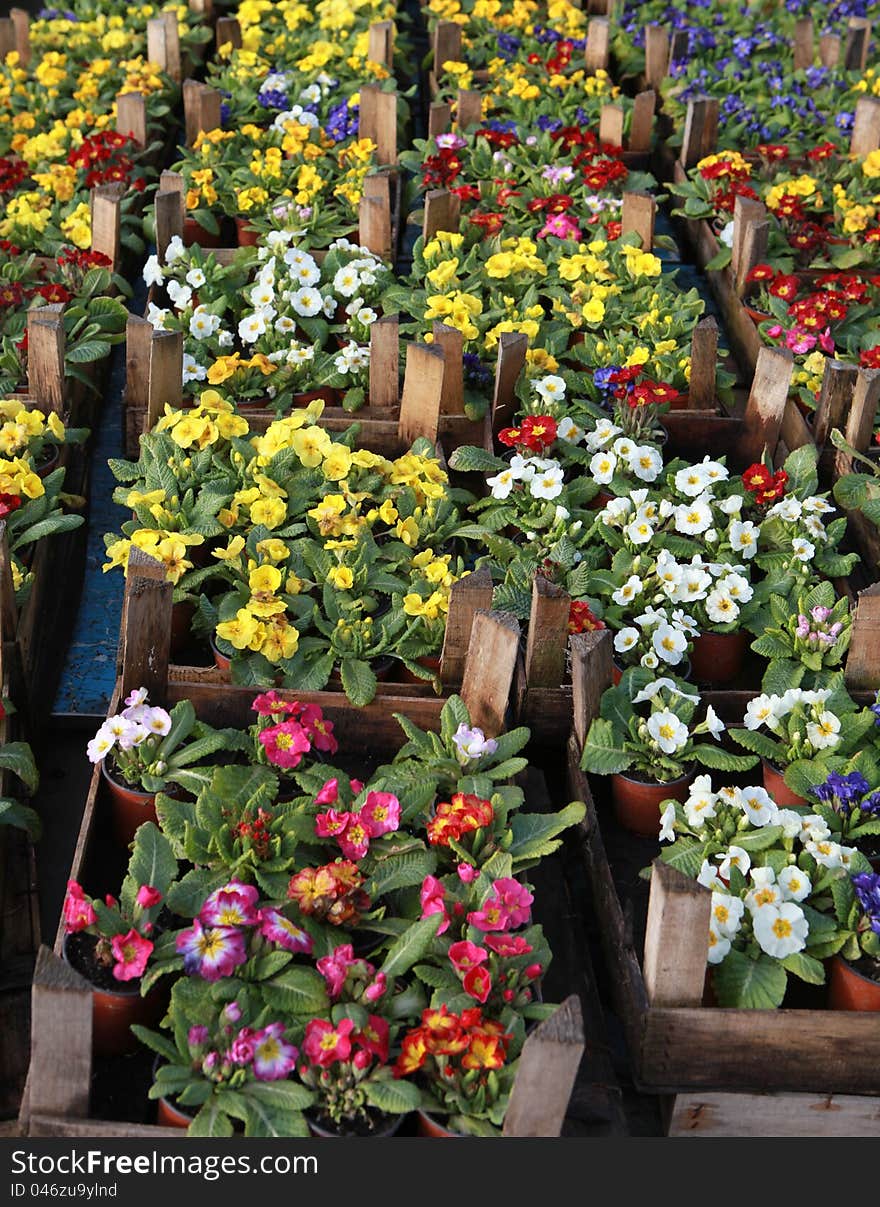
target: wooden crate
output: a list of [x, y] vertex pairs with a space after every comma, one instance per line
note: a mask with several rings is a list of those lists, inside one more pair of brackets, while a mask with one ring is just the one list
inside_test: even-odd
[[[60, 958], [65, 928], [60, 923], [54, 953], [42, 947], [34, 975], [31, 1062], [20, 1122], [26, 1134], [158, 1137], [182, 1134], [178, 1130], [89, 1117], [93, 1068], [91, 1031], [92, 1005], [90, 985]], [[172, 669], [166, 680], [167, 646], [159, 631], [167, 616], [162, 609], [170, 590], [155, 577], [138, 576], [136, 564], [127, 582], [121, 676], [110, 707], [111, 714], [133, 685], [149, 687], [152, 697], [171, 705], [180, 699], [192, 699], [200, 719], [217, 724], [248, 725], [255, 692], [219, 683], [190, 684]], [[559, 1135], [585, 1043], [580, 998], [574, 993], [527, 1039], [504, 1130], [507, 1135]], [[518, 635], [515, 627], [496, 614], [475, 612], [461, 690], [474, 721], [492, 735], [503, 729]], [[336, 693], [307, 693], [295, 697], [325, 707], [348, 751], [368, 753], [374, 759], [392, 756], [405, 739], [390, 713], [403, 710], [418, 724], [432, 728], [438, 721], [441, 701], [428, 700], [415, 689], [395, 688], [366, 708], [354, 709]], [[121, 853], [108, 846], [108, 805], [100, 766], [94, 768], [69, 877], [85, 883], [104, 883], [109, 875], [122, 874]], [[63, 1037], [66, 1061], [58, 1063], [57, 1051]]]

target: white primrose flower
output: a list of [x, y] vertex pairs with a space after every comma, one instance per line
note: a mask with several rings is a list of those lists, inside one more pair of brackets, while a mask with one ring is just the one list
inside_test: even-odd
[[311, 256], [303, 255], [297, 263], [290, 265], [290, 276], [299, 288], [314, 286], [318, 284], [321, 278], [320, 269]]
[[744, 558], [748, 560], [754, 557], [757, 551], [760, 528], [750, 521], [733, 520], [730, 525], [728, 535], [731, 546]]
[[585, 444], [590, 451], [596, 451], [608, 444], [620, 433], [621, 429], [605, 418], [597, 422], [592, 432], [585, 433]]
[[243, 343], [255, 343], [266, 331], [266, 318], [264, 312], [256, 311], [240, 319], [238, 326], [238, 334]]
[[644, 668], [652, 670], [656, 670], [660, 664], [658, 656], [653, 649], [649, 649], [642, 656], [640, 660], [640, 665]]
[[635, 628], [630, 626], [622, 629], [616, 633], [613, 643], [616, 651], [620, 653], [626, 652], [633, 648], [637, 645], [640, 638], [639, 631]]
[[611, 499], [602, 511], [601, 516], [603, 522], [614, 525], [621, 525], [623, 520], [629, 515], [632, 510], [632, 504], [629, 498], [624, 496]]
[[187, 283], [194, 289], [200, 288], [206, 284], [206, 277], [204, 272], [200, 267], [196, 266], [187, 271], [185, 279]]
[[592, 458], [589, 465], [589, 470], [595, 481], [602, 485], [610, 483], [616, 470], [617, 460], [612, 452], [597, 452]]
[[788, 496], [773, 506], [766, 513], [768, 517], [777, 517], [786, 522], [793, 522], [801, 518], [802, 510], [802, 506], [799, 500], [792, 496]]
[[717, 868], [706, 859], [704, 859], [697, 877], [697, 882], [706, 888], [713, 890], [726, 891], [726, 887], [723, 882], [719, 877]]
[[501, 471], [495, 476], [487, 478], [487, 483], [491, 490], [492, 497], [501, 500], [508, 498], [517, 480], [517, 478], [512, 469], [508, 468]]
[[561, 466], [555, 466], [536, 473], [529, 483], [529, 490], [531, 495], [536, 498], [553, 499], [562, 493], [564, 472]]
[[164, 276], [157, 255], [150, 255], [144, 265], [143, 274], [144, 281], [147, 286], [160, 285], [164, 284]]
[[264, 238], [266, 243], [271, 250], [280, 250], [290, 242], [293, 236], [292, 232], [284, 230], [272, 230], [267, 233]]
[[202, 365], [189, 353], [183, 353], [183, 366], [182, 379], [184, 384], [193, 381], [202, 381], [206, 379], [207, 375], [207, 369]]
[[674, 514], [675, 527], [677, 531], [689, 535], [697, 535], [706, 531], [712, 525], [712, 512], [706, 497], [695, 498], [690, 504], [683, 504], [676, 508]]
[[673, 801], [670, 801], [660, 818], [661, 826], [659, 837], [660, 841], [675, 842], [675, 836], [673, 828], [676, 816], [675, 805]]
[[100, 728], [95, 736], [87, 743], [87, 756], [92, 764], [99, 762], [115, 747], [116, 739], [112, 732], [108, 730], [105, 724]]
[[641, 579], [636, 575], [631, 575], [626, 582], [612, 593], [612, 601], [620, 606], [629, 603], [637, 597], [644, 590], [644, 585]]
[[743, 497], [735, 494], [725, 499], [716, 501], [717, 507], [725, 514], [729, 516], [734, 516], [739, 514], [742, 509], [744, 501]]
[[217, 338], [218, 343], [221, 348], [231, 347], [234, 343], [234, 337], [232, 332], [227, 329], [218, 332]]
[[731, 948], [731, 938], [721, 934], [710, 921], [708, 941], [707, 963], [715, 965], [721, 963], [728, 954]]
[[803, 911], [793, 901], [789, 901], [761, 909], [754, 915], [753, 922], [754, 935], [763, 952], [775, 958], [782, 959], [803, 949], [806, 945], [806, 940], [809, 930], [809, 925]]
[[778, 729], [778, 721], [781, 715], [778, 708], [779, 697], [762, 694], [748, 701], [744, 718], [744, 725], [746, 729], [755, 730], [764, 725], [775, 731]]
[[792, 542], [792, 548], [795, 558], [800, 561], [805, 563], [811, 561], [815, 554], [815, 545], [804, 538], [795, 538]]
[[296, 325], [293, 319], [289, 315], [283, 314], [275, 318], [274, 327], [275, 331], [281, 334], [290, 334], [295, 331]]
[[734, 938], [740, 927], [745, 908], [744, 902], [740, 897], [727, 893], [716, 891], [712, 892], [711, 923], [719, 934], [724, 937], [730, 939]]
[[817, 863], [827, 868], [832, 869], [842, 866], [841, 851], [841, 846], [829, 838], [825, 838], [817, 841], [808, 841], [804, 843], [804, 847]]
[[712, 705], [707, 705], [704, 724], [706, 725], [707, 731], [711, 736], [717, 740], [725, 731], [726, 727], [722, 720], [718, 717]]
[[778, 809], [775, 824], [780, 825], [783, 831], [783, 837], [788, 838], [794, 838], [800, 836], [802, 832], [802, 815], [791, 809], [784, 809]]
[[817, 496], [811, 496], [802, 502], [802, 508], [804, 512], [822, 514], [826, 514], [834, 512], [835, 508], [824, 499]]
[[546, 403], [554, 402], [564, 398], [566, 391], [566, 383], [562, 377], [555, 375], [547, 375], [533, 382], [533, 388]]
[[777, 882], [780, 887], [783, 899], [798, 902], [802, 901], [812, 892], [812, 886], [808, 875], [795, 865], [790, 865], [782, 870], [777, 877]]
[[148, 308], [146, 317], [152, 325], [154, 329], [160, 330], [164, 329], [164, 324], [170, 313], [168, 309], [157, 307], [154, 303], [150, 302]]
[[827, 535], [823, 522], [818, 516], [812, 515], [807, 515], [803, 517], [802, 522], [808, 534], [816, 541], [824, 543]]
[[181, 236], [175, 234], [169, 241], [165, 253], [165, 264], [169, 265], [186, 256], [187, 250], [184, 245]]
[[560, 420], [557, 426], [557, 434], [558, 438], [574, 444], [578, 443], [585, 437], [584, 429], [580, 428], [570, 417], [566, 416]]
[[376, 311], [369, 307], [361, 307], [357, 312], [355, 316], [358, 322], [365, 326], [369, 326], [376, 322], [378, 316]]
[[708, 484], [727, 481], [730, 475], [728, 469], [724, 465], [719, 462], [711, 460], [707, 455], [699, 466]]
[[359, 273], [349, 265], [341, 268], [337, 271], [333, 279], [333, 290], [344, 297], [353, 297], [360, 287], [361, 281]]
[[686, 635], [669, 623], [661, 623], [654, 631], [652, 635], [652, 647], [657, 656], [669, 665], [675, 666], [680, 664], [685, 656], [688, 644]]
[[265, 310], [272, 307], [275, 300], [275, 291], [273, 287], [264, 283], [259, 283], [250, 290], [249, 299], [252, 306], [256, 309], [261, 310]]
[[189, 286], [181, 284], [174, 280], [170, 280], [166, 287], [169, 298], [177, 310], [182, 310], [189, 306], [192, 300], [192, 290]]
[[[683, 807], [688, 824], [695, 829], [699, 829], [704, 821], [716, 816], [716, 809], [717, 795], [710, 789], [701, 791], [691, 791], [688, 798]], [[699, 778], [709, 780], [708, 776]]]
[[840, 742], [839, 732], [841, 727], [841, 720], [833, 713], [826, 710], [821, 713], [816, 722], [808, 722], [806, 726], [806, 737], [815, 749], [821, 749], [832, 748]]
[[160, 736], [164, 736], [170, 731], [171, 725], [171, 718], [169, 713], [161, 707], [151, 707], [146, 710], [142, 723], [149, 732], [156, 734]]
[[729, 879], [731, 869], [735, 867], [743, 876], [747, 875], [751, 866], [751, 860], [749, 854], [742, 847], [731, 845], [721, 861], [719, 867], [719, 874], [724, 879]]
[[220, 316], [209, 312], [205, 306], [201, 305], [194, 310], [189, 322], [189, 331], [191, 336], [200, 341], [210, 338], [218, 331], [221, 323]]
[[689, 732], [687, 726], [671, 710], [665, 709], [654, 713], [648, 718], [647, 727], [649, 735], [662, 752], [666, 754], [672, 754], [684, 747], [689, 739]]
[[627, 437], [623, 436], [615, 440], [612, 445], [612, 450], [620, 459], [627, 460], [632, 456], [636, 448], [636, 446], [632, 440]]
[[624, 534], [632, 543], [638, 545], [647, 543], [654, 537], [654, 529], [648, 521], [637, 518], [625, 527]]
[[705, 605], [707, 617], [714, 623], [730, 623], [736, 620], [740, 612], [740, 608], [733, 598], [718, 585], [706, 597]]
[[676, 473], [673, 480], [676, 491], [690, 498], [695, 498], [705, 491], [708, 481], [702, 465], [685, 466]]
[[711, 575], [700, 566], [682, 566], [680, 580], [676, 587], [672, 598], [674, 602], [688, 602], [701, 600], [705, 597], [712, 585]]
[[291, 297], [291, 304], [296, 313], [303, 317], [312, 317], [316, 315], [322, 310], [324, 301], [319, 291], [312, 287], [304, 287], [297, 290]]
[[533, 458], [523, 458], [520, 454], [515, 454], [510, 460], [510, 466], [511, 470], [520, 481], [529, 482], [534, 478], [536, 471], [536, 466]]
[[[756, 868], [752, 867], [751, 872], [753, 887], [746, 895], [745, 902], [753, 918], [764, 909], [780, 904], [782, 899], [781, 891], [775, 882], [775, 875], [772, 868]], [[769, 872], [773, 878], [758, 875], [765, 872]]]
[[765, 789], [759, 786], [741, 788], [739, 802], [750, 823], [756, 827], [762, 827], [775, 822], [777, 807]]
[[736, 573], [729, 573], [718, 582], [718, 589], [724, 591], [740, 604], [747, 604], [752, 598], [754, 593], [751, 585], [745, 577]]

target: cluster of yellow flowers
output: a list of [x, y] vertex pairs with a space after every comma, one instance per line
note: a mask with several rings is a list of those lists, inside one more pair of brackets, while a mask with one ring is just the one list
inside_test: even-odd
[[29, 409], [21, 399], [10, 398], [0, 401], [0, 454], [6, 457], [17, 457], [29, 448], [31, 439], [42, 437], [47, 430], [58, 442], [63, 442], [65, 435], [65, 426], [56, 412], [50, 411], [48, 416], [36, 409]]

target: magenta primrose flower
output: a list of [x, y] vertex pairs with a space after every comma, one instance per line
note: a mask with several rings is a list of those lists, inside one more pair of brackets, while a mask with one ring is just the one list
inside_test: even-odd
[[359, 818], [370, 838], [377, 838], [383, 835], [397, 830], [400, 822], [400, 806], [398, 798], [392, 793], [372, 791], [367, 796], [366, 800], [359, 813]]
[[421, 918], [425, 918], [439, 912], [443, 916], [443, 920], [437, 932], [438, 935], [443, 934], [449, 927], [450, 922], [445, 905], [445, 891], [442, 884], [436, 877], [429, 875], [424, 879], [420, 893], [420, 901], [422, 908]]
[[294, 924], [278, 910], [271, 908], [264, 908], [259, 915], [259, 933], [265, 938], [290, 952], [297, 953], [312, 954], [313, 942], [309, 933]]
[[222, 927], [255, 926], [259, 921], [259, 914], [256, 908], [259, 895], [255, 887], [236, 881], [231, 882], [210, 894], [204, 903], [199, 913], [199, 918], [205, 925]]
[[67, 892], [63, 908], [63, 915], [66, 933], [70, 934], [81, 931], [97, 923], [97, 915], [90, 900], [86, 898], [80, 885], [75, 880], [69, 880], [67, 886]]
[[462, 974], [485, 962], [488, 957], [488, 951], [467, 940], [463, 940], [452, 944], [449, 950], [449, 957], [456, 970]]
[[197, 917], [190, 929], [180, 932], [176, 938], [176, 948], [183, 955], [185, 971], [189, 974], [197, 974], [212, 982], [232, 975], [235, 969], [246, 962], [247, 954], [244, 933], [232, 927], [213, 927], [205, 928]]
[[336, 947], [330, 955], [323, 957], [316, 962], [316, 968], [326, 981], [328, 993], [332, 1000], [341, 996], [349, 968], [355, 961], [352, 944], [344, 944]]
[[334, 777], [326, 781], [315, 797], [315, 803], [321, 805], [333, 805], [338, 798], [339, 793], [338, 788], [338, 779]]
[[259, 733], [259, 741], [263, 746], [269, 762], [286, 769], [297, 768], [303, 756], [311, 750], [311, 742], [300, 724], [295, 721], [285, 721], [263, 730]]
[[149, 885], [142, 885], [139, 889], [136, 898], [136, 904], [145, 909], [148, 909], [158, 904], [162, 899], [162, 894], [155, 888]]
[[283, 1040], [285, 1028], [283, 1023], [275, 1021], [253, 1035], [253, 1071], [256, 1078], [263, 1081], [278, 1080], [288, 1077], [295, 1068], [299, 1053], [297, 1048]]
[[485, 940], [486, 946], [498, 955], [505, 958], [512, 958], [531, 953], [533, 949], [531, 945], [520, 936], [508, 934], [487, 934]]
[[126, 934], [114, 936], [111, 941], [111, 951], [116, 962], [113, 967], [113, 977], [120, 981], [128, 981], [138, 979], [143, 975], [150, 955], [154, 947], [152, 941], [141, 936], [133, 927]]

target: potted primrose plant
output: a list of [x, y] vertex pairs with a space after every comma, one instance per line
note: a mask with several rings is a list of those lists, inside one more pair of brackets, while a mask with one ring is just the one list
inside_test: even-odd
[[191, 701], [181, 701], [170, 711], [149, 705], [146, 688], [137, 688], [126, 697], [124, 709], [104, 722], [86, 748], [91, 763], [100, 763], [104, 781], [109, 790], [113, 807], [115, 836], [121, 845], [127, 846], [141, 823], [156, 820], [155, 794], [170, 787], [195, 793], [210, 780], [211, 768], [196, 766], [220, 751], [246, 750], [249, 746], [248, 736], [234, 729], [216, 730], [198, 721]]
[[686, 800], [698, 764], [725, 771], [744, 771], [755, 765], [756, 757], [735, 755], [720, 746], [694, 740], [707, 733], [718, 742], [726, 728], [709, 704], [702, 722], [693, 724], [700, 698], [682, 681], [666, 677], [655, 679], [651, 671], [636, 667], [623, 672], [620, 683], [603, 693], [599, 717], [593, 721], [585, 742], [581, 763], [582, 769], [593, 774], [610, 776], [615, 813], [621, 825], [642, 836], [656, 838], [659, 831], [659, 804], [666, 799]]
[[835, 955], [831, 968], [828, 1004], [830, 1008], [841, 1010], [880, 1011], [880, 874], [875, 871], [864, 871], [844, 876], [832, 883], [834, 913], [841, 930], [842, 945]]
[[119, 1055], [136, 1049], [131, 1030], [133, 1023], [154, 1024], [162, 1014], [168, 996], [155, 984], [145, 992], [143, 982], [158, 936], [158, 921], [179, 870], [170, 843], [152, 822], [141, 824], [134, 839], [131, 857], [119, 897], [89, 898], [77, 882], [69, 880], [63, 910], [65, 933], [63, 955], [66, 961], [92, 984], [94, 1046], [101, 1055]]

